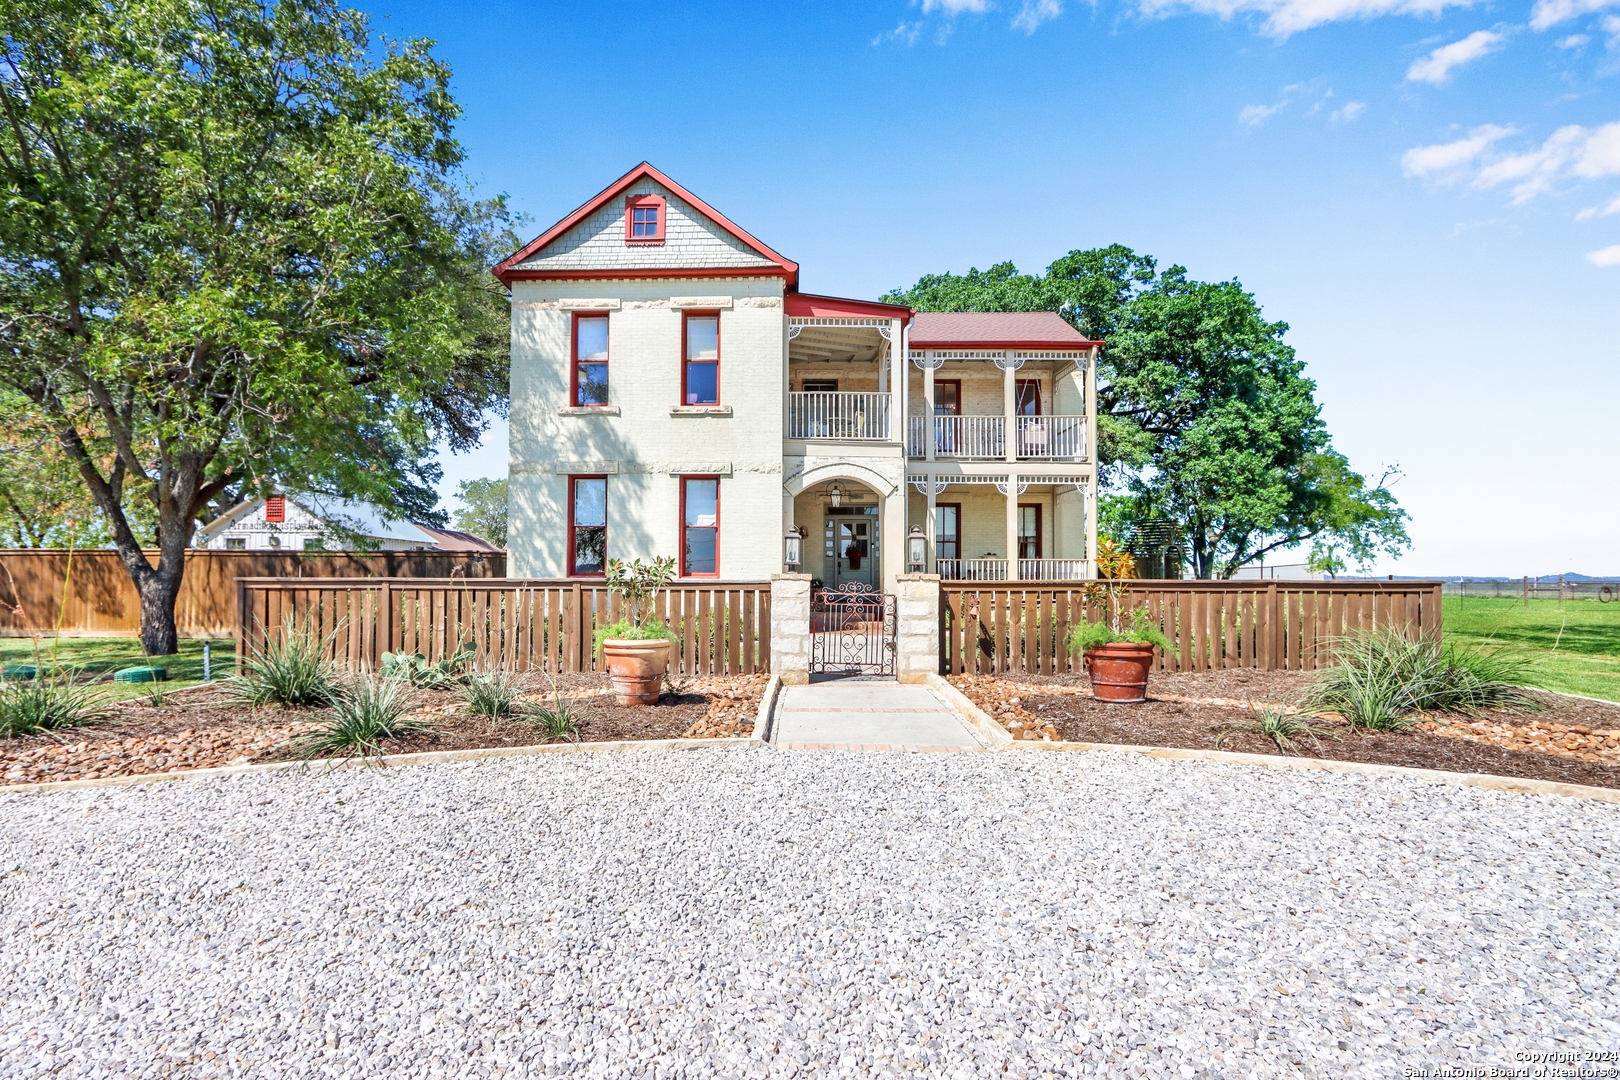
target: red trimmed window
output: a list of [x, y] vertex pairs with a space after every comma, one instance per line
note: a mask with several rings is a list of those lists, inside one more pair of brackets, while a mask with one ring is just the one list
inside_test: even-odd
[[264, 518], [267, 523], [284, 523], [286, 519], [286, 505], [284, 496], [279, 495], [267, 497], [264, 507]]
[[686, 405], [718, 405], [720, 349], [718, 313], [685, 313], [683, 325], [683, 339], [684, 357], [682, 383], [682, 402]]
[[719, 561], [718, 538], [720, 481], [718, 476], [681, 477], [682, 552], [681, 573], [683, 577], [702, 576], [717, 577]]
[[936, 513], [935, 551], [937, 559], [954, 560], [960, 558], [960, 536], [961, 504], [938, 502], [935, 507]]
[[607, 557], [607, 476], [574, 476], [569, 478], [568, 503], [568, 548], [570, 576], [603, 576]]
[[665, 197], [658, 195], [634, 195], [626, 197], [625, 238], [627, 244], [660, 244], [664, 243], [667, 208]]
[[604, 314], [575, 314], [573, 324], [573, 357], [571, 383], [571, 405], [577, 407], [603, 406], [608, 404], [609, 317]]
[[1019, 504], [1017, 509], [1018, 521], [1018, 537], [1019, 549], [1018, 558], [1036, 560], [1042, 558], [1041, 509], [1038, 504]]

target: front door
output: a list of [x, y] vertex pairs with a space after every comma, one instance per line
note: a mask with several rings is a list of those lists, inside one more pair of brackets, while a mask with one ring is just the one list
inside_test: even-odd
[[835, 548], [837, 560], [834, 586], [849, 582], [856, 582], [875, 587], [877, 580], [877, 519], [866, 517], [835, 517]]

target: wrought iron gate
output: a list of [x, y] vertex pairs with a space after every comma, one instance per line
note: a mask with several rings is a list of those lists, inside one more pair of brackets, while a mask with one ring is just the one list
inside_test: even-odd
[[895, 675], [896, 600], [893, 594], [882, 593], [862, 582], [846, 582], [832, 589], [818, 590], [812, 593], [810, 614], [812, 645], [810, 667], [812, 673], [836, 672], [881, 675]]

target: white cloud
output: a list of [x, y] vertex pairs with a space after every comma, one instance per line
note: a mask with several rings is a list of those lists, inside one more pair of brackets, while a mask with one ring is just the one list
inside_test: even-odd
[[1259, 125], [1286, 106], [1287, 102], [1283, 101], [1273, 105], [1249, 105], [1242, 108], [1238, 115], [1239, 122], [1248, 127], [1254, 127]]
[[1608, 48], [1612, 50], [1620, 50], [1620, 16], [1605, 16], [1601, 21], [1602, 28], [1609, 36], [1607, 43]]
[[1573, 34], [1559, 40], [1555, 44], [1559, 49], [1573, 50], [1581, 48], [1591, 40], [1589, 35], [1581, 34]]
[[1409, 176], [1421, 176], [1457, 169], [1474, 161], [1497, 140], [1514, 133], [1514, 129], [1495, 125], [1483, 125], [1470, 132], [1467, 138], [1449, 143], [1413, 148], [1402, 156], [1403, 171]]
[[1590, 207], [1582, 210], [1576, 216], [1575, 221], [1583, 221], [1598, 217], [1620, 214], [1620, 196], [1618, 196], [1609, 203], [1601, 207]]
[[1620, 243], [1591, 252], [1586, 255], [1587, 260], [1597, 267], [1608, 267], [1620, 265]]
[[1449, 81], [1451, 72], [1457, 68], [1483, 57], [1496, 50], [1506, 38], [1503, 34], [1481, 29], [1456, 42], [1436, 48], [1427, 56], [1416, 61], [1410, 66], [1406, 77], [1408, 81], [1420, 81], [1438, 85]]
[[1530, 23], [1532, 28], [1539, 31], [1569, 20], [1610, 7], [1620, 5], [1620, 0], [1538, 0], [1532, 12]]
[[1473, 6], [1475, 0], [1138, 0], [1140, 12], [1146, 16], [1165, 16], [1186, 11], [1229, 19], [1240, 14], [1258, 14], [1266, 16], [1264, 31], [1271, 36], [1285, 38], [1294, 33], [1334, 22], [1391, 15], [1439, 15], [1447, 8], [1464, 8]]
[[1366, 103], [1358, 101], [1350, 101], [1331, 114], [1330, 120], [1335, 123], [1349, 123], [1358, 118], [1366, 109]]
[[902, 21], [894, 30], [877, 36], [872, 40], [872, 45], [876, 46], [888, 41], [897, 41], [909, 46], [915, 45], [923, 26], [922, 21], [910, 22]]
[[928, 14], [939, 11], [951, 16], [967, 12], [983, 14], [991, 7], [989, 0], [922, 0], [922, 10], [924, 14]]
[[1023, 30], [1028, 34], [1032, 34], [1042, 23], [1056, 18], [1062, 14], [1063, 9], [1060, 0], [1025, 0], [1021, 10], [1011, 23], [1014, 28]]

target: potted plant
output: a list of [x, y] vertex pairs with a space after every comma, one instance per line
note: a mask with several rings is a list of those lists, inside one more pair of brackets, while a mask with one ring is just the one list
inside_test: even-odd
[[616, 559], [607, 561], [605, 581], [609, 589], [623, 598], [624, 612], [618, 620], [597, 630], [595, 636], [596, 651], [610, 675], [617, 702], [623, 704], [657, 704], [668, 663], [673, 635], [667, 626], [656, 618], [652, 602], [658, 590], [668, 585], [676, 573], [675, 559], [661, 556], [648, 565], [637, 559], [627, 562]]
[[1105, 538], [1098, 543], [1097, 566], [1106, 583], [1100, 581], [1087, 587], [1087, 602], [1103, 608], [1103, 620], [1078, 625], [1071, 631], [1067, 645], [1071, 655], [1082, 655], [1097, 700], [1112, 703], [1138, 703], [1146, 700], [1146, 689], [1156, 646], [1168, 648], [1170, 643], [1142, 606], [1126, 613], [1123, 603], [1125, 580], [1134, 575], [1134, 558], [1111, 540]]

